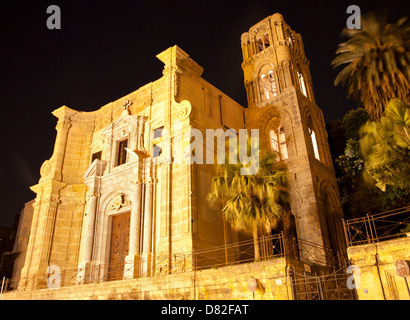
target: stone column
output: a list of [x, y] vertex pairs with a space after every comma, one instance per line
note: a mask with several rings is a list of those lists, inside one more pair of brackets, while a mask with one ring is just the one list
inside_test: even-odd
[[57, 208], [60, 202], [61, 202], [58, 195], [54, 196], [53, 195], [49, 198], [44, 200], [45, 206], [46, 207], [45, 211], [46, 215], [42, 227], [42, 247], [41, 254], [40, 263], [45, 263], [43, 264], [49, 265], [50, 261], [51, 249], [53, 238], [54, 233], [56, 216], [57, 212]]
[[141, 220], [141, 180], [138, 178], [129, 183], [134, 184], [134, 188], [133, 192], [131, 196], [131, 203], [132, 205], [130, 219], [130, 225], [129, 248], [128, 254], [125, 259], [124, 278], [133, 278], [134, 276], [138, 276], [139, 272], [139, 249], [141, 226], [140, 228]]
[[92, 253], [94, 236], [94, 231], [96, 214], [98, 195], [99, 194], [93, 193], [88, 201], [89, 203], [88, 211], [85, 217], [85, 228], [84, 237], [81, 244], [82, 247], [80, 251], [81, 252], [80, 261], [78, 268], [77, 279], [77, 283], [83, 283], [89, 278], [91, 266]]
[[53, 157], [55, 160], [54, 173], [54, 177], [52, 177], [58, 181], [61, 181], [62, 177], [63, 164], [64, 160], [65, 153], [69, 130], [71, 126], [71, 120], [64, 118], [60, 118], [56, 126], [57, 134], [54, 150]]
[[[33, 215], [27, 248], [27, 253], [32, 253], [34, 247], [36, 243], [36, 239], [38, 227], [39, 213], [41, 209], [42, 203], [38, 195], [33, 205], [34, 210]], [[33, 254], [26, 254], [25, 259], [24, 265], [21, 271], [21, 277], [19, 281], [18, 289], [21, 290], [27, 289], [28, 284], [29, 285], [32, 274], [29, 273], [32, 262]]]
[[41, 208], [39, 223], [38, 242], [37, 241], [33, 248], [33, 256], [37, 257], [33, 261], [37, 260], [35, 269], [37, 269], [36, 275], [36, 279], [34, 282], [34, 287], [38, 289], [46, 287], [41, 279], [46, 272], [49, 265], [52, 264], [50, 260], [51, 256], [51, 252], [52, 246], [54, 240], [54, 236], [57, 214], [58, 206], [61, 201], [59, 196], [52, 194], [50, 197], [43, 200], [43, 205]]
[[142, 252], [143, 264], [143, 274], [147, 276], [152, 276], [152, 236], [153, 204], [153, 182], [151, 177], [146, 181], [145, 200], [144, 223], [144, 229], [143, 248]]

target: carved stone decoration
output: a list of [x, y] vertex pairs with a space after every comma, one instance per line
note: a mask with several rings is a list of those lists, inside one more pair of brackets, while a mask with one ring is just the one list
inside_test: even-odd
[[191, 113], [192, 109], [191, 103], [189, 101], [185, 100], [184, 100], [179, 103], [177, 111], [177, 119], [181, 121], [187, 119]]
[[110, 206], [110, 210], [118, 210], [123, 207], [127, 206], [131, 204], [131, 201], [124, 201], [124, 196], [122, 193], [116, 192], [112, 200], [112, 205]]
[[132, 103], [130, 100], [126, 100], [123, 105], [122, 108], [125, 110], [121, 113], [125, 115], [130, 115], [129, 107], [133, 104]]
[[144, 182], [140, 179], [142, 178], [136, 177], [132, 178], [129, 182], [133, 185], [136, 185], [141, 184]]
[[51, 169], [51, 164], [50, 166], [49, 160], [45, 160], [40, 169], [40, 173], [42, 177], [44, 177], [48, 175]]
[[67, 132], [68, 130], [71, 126], [71, 119], [63, 118], [59, 118], [59, 119], [56, 126], [56, 130], [58, 131], [63, 130]]

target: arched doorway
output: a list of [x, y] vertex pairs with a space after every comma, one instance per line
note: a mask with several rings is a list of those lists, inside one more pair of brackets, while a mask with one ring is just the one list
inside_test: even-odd
[[283, 229], [285, 240], [285, 248], [287, 257], [291, 258], [292, 259], [299, 259], [299, 252], [298, 239], [296, 225], [295, 218], [293, 214], [290, 210], [288, 210], [284, 218], [283, 223]]

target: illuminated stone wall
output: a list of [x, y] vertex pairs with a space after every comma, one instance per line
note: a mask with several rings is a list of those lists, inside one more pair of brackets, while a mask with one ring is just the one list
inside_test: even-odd
[[[178, 162], [174, 160], [179, 156], [184, 158], [189, 141], [178, 144], [177, 140], [194, 128], [204, 133], [206, 129], [231, 128], [239, 129], [244, 126], [243, 107], [200, 77], [204, 70], [180, 48], [175, 45], [156, 56], [164, 63], [163, 77], [93, 112], [80, 112], [63, 105], [52, 113], [58, 118], [57, 133], [53, 155], [41, 165], [39, 183], [31, 188], [36, 194], [24, 266], [16, 274], [30, 280], [46, 272], [48, 265], [55, 265], [63, 269], [80, 270], [79, 281], [84, 281], [84, 276], [91, 264], [106, 268], [110, 261], [111, 220], [113, 216], [126, 212], [139, 219], [130, 230], [130, 243], [127, 263], [132, 265], [136, 257], [150, 260], [154, 256], [169, 256], [167, 263], [168, 267], [172, 264], [172, 256], [181, 252], [188, 252], [194, 249], [224, 244], [222, 224], [216, 210], [210, 208], [205, 199], [210, 189], [211, 178], [215, 173], [215, 165], [189, 164], [185, 160]], [[126, 164], [117, 165], [118, 144], [123, 138], [128, 138], [128, 147], [132, 152], [127, 154]], [[154, 145], [162, 147], [163, 163], [154, 166], [152, 157]], [[152, 131], [163, 126], [163, 135], [154, 139]], [[93, 155], [101, 151], [100, 160], [93, 161]], [[237, 241], [236, 232], [227, 238], [231, 241]], [[137, 275], [136, 271], [126, 276], [132, 277]], [[114, 204], [116, 199], [120, 201], [117, 208]], [[142, 271], [150, 268], [151, 262], [149, 266], [142, 267]], [[139, 231], [134, 227], [139, 224]], [[15, 268], [20, 268], [21, 262]]]
[[407, 289], [405, 279], [397, 275], [395, 271], [394, 264], [398, 259], [410, 261], [410, 237], [405, 237], [372, 244], [349, 247], [347, 251], [352, 264], [358, 266], [360, 274], [358, 276], [359, 282], [356, 289], [360, 300], [410, 300], [410, 295]]
[[[304, 52], [302, 37], [287, 24], [281, 14], [275, 13], [252, 26], [249, 31], [242, 34], [241, 41], [243, 56], [242, 68], [244, 73], [244, 80], [249, 106], [246, 111], [247, 128], [259, 128], [260, 148], [277, 149], [283, 166], [289, 170], [292, 215], [295, 221], [298, 238], [329, 248], [336, 254], [345, 255], [345, 244], [341, 220], [343, 215], [327, 138], [323, 114], [316, 102], [309, 67], [309, 62]], [[276, 147], [272, 146], [271, 130], [275, 132], [276, 140], [281, 130], [283, 135], [283, 143], [276, 142]], [[331, 259], [321, 252], [316, 258], [325, 262]], [[286, 157], [281, 153], [286, 148]]]
[[183, 299], [214, 300], [253, 300], [252, 292], [248, 288], [248, 283], [251, 276], [257, 280], [258, 287], [254, 294], [255, 300], [292, 300], [292, 291], [289, 278], [285, 270], [286, 262], [284, 258], [272, 260], [204, 270], [200, 271], [127, 280], [106, 282], [97, 284], [87, 284], [56, 289], [48, 289], [8, 292], [3, 295], [2, 299], [8, 300], [21, 299], [43, 299], [47, 300], [68, 299], [119, 299], [123, 300], [133, 299], [179, 300]]

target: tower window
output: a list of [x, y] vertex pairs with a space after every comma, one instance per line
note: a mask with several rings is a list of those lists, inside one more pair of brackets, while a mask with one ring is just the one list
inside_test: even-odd
[[283, 127], [280, 127], [279, 132], [279, 137], [280, 151], [282, 159], [287, 159], [288, 157], [288, 152], [287, 148], [285, 132]]
[[279, 149], [278, 138], [277, 134], [273, 129], [271, 130], [270, 131], [270, 141], [271, 147], [273, 151], [279, 153]]
[[269, 133], [270, 143], [273, 152], [277, 153], [279, 156], [279, 160], [283, 160], [288, 159], [288, 153], [286, 139], [285, 133], [283, 127], [278, 128], [279, 136], [274, 129], [271, 129]]
[[124, 149], [128, 147], [128, 139], [127, 139], [120, 141], [118, 144], [117, 162], [116, 165], [118, 166], [126, 163], [127, 153], [126, 149]]
[[305, 95], [307, 98], [307, 92], [305, 80], [302, 73], [298, 70], [297, 71], [297, 75], [299, 83], [300, 89], [303, 95]]
[[261, 74], [260, 79], [261, 77], [261, 83], [260, 83], [262, 94], [264, 97], [263, 101], [264, 100], [268, 100], [278, 95], [279, 90], [277, 82], [275, 75], [275, 73], [273, 70], [269, 70], [269, 72], [264, 72], [266, 73]]
[[258, 38], [257, 40], [257, 44], [258, 52], [264, 51], [263, 50], [264, 48], [262, 38]]
[[315, 132], [310, 127], [308, 128], [309, 136], [310, 136], [313, 147], [314, 155], [317, 160], [320, 160], [319, 152], [318, 147], [318, 145]]
[[293, 35], [290, 31], [289, 28], [286, 27], [287, 41], [288, 39], [289, 44], [293, 45], [294, 41], [293, 40]]
[[270, 69], [269, 74], [270, 90], [273, 96], [277, 96], [278, 92], [277, 90], [277, 86], [275, 76], [273, 70], [271, 70]]
[[270, 42], [268, 33], [265, 33], [264, 36], [264, 45], [265, 49], [269, 47], [270, 46]]
[[261, 77], [261, 82], [264, 95], [266, 100], [269, 100], [270, 98], [270, 94], [269, 83], [268, 79], [267, 79], [265, 74], [262, 74]]

